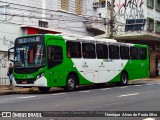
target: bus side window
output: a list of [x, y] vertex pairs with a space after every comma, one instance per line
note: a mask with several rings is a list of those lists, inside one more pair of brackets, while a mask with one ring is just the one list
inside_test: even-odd
[[145, 60], [147, 57], [147, 55], [146, 48], [139, 48], [139, 56], [141, 60]]
[[134, 47], [130, 47], [130, 58], [134, 60], [138, 60], [139, 58], [139, 53], [138, 50], [139, 52], [138, 48]]
[[120, 46], [120, 53], [121, 59], [129, 59], [129, 47], [125, 46]]
[[100, 44], [96, 44], [96, 50], [97, 58], [100, 59], [108, 59], [108, 49], [107, 45]]
[[49, 68], [50, 68], [62, 63], [63, 56], [62, 51], [62, 47], [56, 46], [48, 46], [48, 64]]
[[81, 43], [79, 42], [75, 42], [67, 41], [67, 57], [70, 58], [81, 58]]
[[67, 47], [67, 57], [71, 58], [69, 57], [71, 57], [71, 48], [69, 47]]
[[91, 43], [82, 43], [82, 48], [83, 58], [91, 59], [95, 59], [96, 57], [95, 44]]
[[109, 58], [112, 59], [119, 59], [120, 55], [119, 57], [119, 46], [115, 45], [109, 45]]

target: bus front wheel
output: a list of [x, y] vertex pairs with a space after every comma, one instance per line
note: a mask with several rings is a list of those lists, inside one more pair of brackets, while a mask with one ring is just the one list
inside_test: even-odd
[[126, 72], [122, 72], [121, 77], [120, 85], [123, 85], [124, 86], [128, 84], [128, 76]]
[[76, 78], [76, 77], [72, 75], [69, 75], [67, 78], [67, 80], [65, 90], [69, 92], [74, 91], [76, 88], [76, 83], [77, 85]]
[[43, 93], [47, 93], [50, 89], [50, 87], [38, 87], [39, 91], [41, 91]]

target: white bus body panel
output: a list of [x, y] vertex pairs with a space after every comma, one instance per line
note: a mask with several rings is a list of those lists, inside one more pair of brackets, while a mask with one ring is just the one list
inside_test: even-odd
[[104, 83], [108, 82], [118, 75], [123, 69], [127, 63], [127, 60], [120, 60], [104, 59], [72, 59], [75, 67], [76, 67], [81, 75], [85, 78], [91, 82], [96, 83]]
[[112, 60], [104, 59], [99, 59], [99, 83], [102, 83], [110, 81], [114, 76], [114, 62]]
[[82, 62], [83, 60], [82, 66], [83, 70], [83, 74], [86, 79], [92, 81], [90, 82], [99, 83], [98, 76], [98, 60], [96, 59], [83, 59]]

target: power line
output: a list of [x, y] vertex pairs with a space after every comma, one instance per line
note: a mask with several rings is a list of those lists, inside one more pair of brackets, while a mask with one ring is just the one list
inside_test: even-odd
[[83, 22], [85, 20], [71, 20], [73, 19], [65, 20], [56, 18], [56, 19], [51, 18], [47, 17], [44, 17], [32, 16], [25, 15], [17, 14], [4, 13], [0, 13], [2, 15], [14, 16], [21, 17], [31, 18], [40, 19], [53, 20], [65, 21], [76, 22]]
[[[26, 7], [31, 8], [42, 10], [48, 11], [47, 10], [50, 12], [60, 13], [58, 12], [60, 11], [48, 9], [44, 9], [42, 8], [29, 6], [25, 5], [17, 4], [9, 2], [5, 2], [1, 1], [0, 2], [5, 3], [11, 4], [15, 5], [22, 6]], [[23, 8], [18, 8], [14, 6], [15, 7], [11, 7], [9, 8], [15, 9], [28, 11], [37, 13], [41, 13], [42, 15], [42, 12], [39, 12], [34, 10], [24, 9], [25, 8], [21, 9]], [[47, 15], [52, 15], [57, 16], [55, 15], [57, 14], [44, 13]], [[92, 16], [90, 14], [90, 18], [91, 17], [99, 18], [100, 17]], [[82, 16], [77, 16], [75, 17], [80, 17], [84, 18], [85, 16], [86, 15]], [[64, 15], [56, 15], [58, 16], [63, 16], [68, 17]], [[68, 18], [72, 18], [70, 15]]]
[[[45, 9], [37, 7], [33, 7], [25, 5], [17, 4], [9, 2], [5, 2], [1, 1], [0, 2], [14, 5], [25, 7], [27, 7], [31, 9], [31, 8], [33, 9], [37, 9], [47, 11], [49, 11], [44, 13], [46, 15], [53, 15], [57, 17], [55, 18], [48, 17], [44, 17], [38, 16], [38, 15], [40, 15], [41, 14], [42, 16], [42, 12], [37, 11], [33, 10], [23, 9], [25, 8], [21, 9], [23, 8], [18, 8], [14, 6], [15, 7], [10, 7], [10, 9], [15, 10], [15, 9], [18, 10], [24, 10], [25, 13], [25, 11], [28, 12], [32, 12], [36, 14], [37, 12], [37, 15], [33, 15], [32, 16], [30, 15], [19, 14], [13, 13], [15, 14], [11, 13], [7, 13], [3, 14], [5, 13], [0, 13], [2, 15], [12, 16], [10, 17], [14, 18], [16, 15], [16, 17], [29, 18], [27, 19], [33, 18], [38, 19], [53, 20], [62, 21], [66, 21], [71, 23], [76, 22], [82, 22], [86, 21], [87, 18], [84, 16], [80, 16], [82, 17], [78, 16], [72, 17], [65, 15], [56, 15], [56, 14], [60, 12], [58, 11], [47, 9]], [[51, 14], [47, 12], [52, 12], [57, 13], [55, 14]], [[23, 22], [26, 22], [22, 20], [22, 22], [21, 24], [19, 22], [19, 26], [20, 25], [24, 23]], [[83, 18], [84, 19], [74, 18], [77, 17]], [[89, 16], [88, 14], [88, 17], [93, 17], [93, 16]], [[98, 18], [100, 17], [96, 17], [94, 16], [94, 18]], [[89, 22], [95, 22], [93, 21], [89, 20], [91, 21]], [[12, 18], [8, 19], [11, 20], [11, 19]], [[72, 27], [75, 28], [77, 27]], [[83, 26], [82, 28], [84, 28]]]
[[[39, 7], [35, 7], [24, 5], [14, 3], [1, 1], [0, 2], [10, 4], [17, 5], [22, 7], [28, 7], [29, 8], [41, 10], [48, 11], [52, 13], [52, 12], [59, 13], [59, 11], [55, 10], [48, 9], [44, 9]], [[23, 9], [21, 8], [10, 7], [13, 8], [21, 10], [25, 10], [28, 11], [33, 12], [33, 10], [24, 9], [24, 8]], [[67, 17], [66, 15], [56, 15], [58, 16], [63, 16]], [[85, 16], [75, 16], [78, 17], [82, 17], [82, 18]], [[51, 15], [55, 15], [57, 14], [49, 14]], [[72, 17], [70, 16], [69, 16], [70, 19]], [[42, 12], [38, 12], [41, 13], [42, 15]], [[36, 12], [37, 12], [37, 11], [36, 10]], [[46, 13], [45, 12], [45, 14], [46, 14]], [[48, 14], [48, 13], [47, 12], [47, 14]]]
[[[47, 10], [56, 12], [56, 13], [60, 11], [58, 11], [48, 9], [46, 9], [35, 7], [28, 6], [19, 4], [17, 4], [9, 2], [5, 2], [1, 1], [2, 3], [6, 3], [16, 5], [23, 6], [31, 8], [34, 8], [42, 10]], [[16, 9], [28, 11], [33, 12], [34, 12], [36, 11], [26, 9], [22, 8], [24, 9], [20, 8], [11, 7], [11, 8]], [[57, 14], [49, 14], [53, 16], [53, 15], [56, 16], [56, 15]], [[68, 18], [72, 18], [74, 17], [69, 16]], [[86, 18], [85, 16], [81, 16], [81, 17]], [[45, 15], [48, 14], [50, 13], [45, 13]], [[39, 14], [42, 14], [40, 11]], [[62, 16], [62, 15], [57, 15], [58, 16]], [[68, 16], [63, 15], [64, 16], [66, 17]], [[75, 16], [78, 17], [80, 16]], [[35, 12], [37, 13], [37, 11]], [[91, 15], [90, 17], [92, 17]], [[95, 16], [94, 15], [94, 17], [95, 17]], [[74, 19], [75, 19], [76, 18], [74, 18]]]
[[[74, 19], [74, 20], [79, 20], [79, 18], [72, 17], [70, 16], [70, 17], [68, 17], [64, 15], [56, 15], [57, 14], [45, 13], [45, 15], [56, 16], [58, 18], [58, 17], [65, 17], [65, 18], [68, 18], [72, 20]], [[27, 10], [27, 9], [22, 9], [22, 8], [15, 8], [15, 7], [10, 7], [12, 10], [25, 10], [24, 12], [33, 12], [33, 13], [36, 13], [42, 15], [42, 12], [39, 12], [39, 11]], [[81, 18], [83, 20], [84, 18]], [[77, 15], [76, 17], [78, 17]], [[71, 18], [72, 18], [72, 19]]]
[[[55, 26], [55, 27], [69, 30], [77, 32], [85, 33], [87, 32], [84, 32], [77, 30], [72, 29], [60, 26], [58, 27], [59, 26]], [[23, 34], [19, 34], [7, 32], [0, 31], [0, 32], [5, 33], [14, 34], [18, 35], [22, 35]], [[9, 22], [6, 22], [6, 25], [8, 23], [12, 24], [21, 25], [21, 24]], [[38, 25], [31, 25], [36, 27]], [[77, 27], [72, 27], [75, 28]], [[84, 28], [83, 26], [82, 28]], [[29, 25], [29, 24], [28, 23], [28, 25]]]
[[[32, 5], [37, 6], [42, 5], [40, 0], [32, 0], [32, 4], [30, 5], [34, 6]], [[16, 2], [19, 3], [23, 3], [20, 5], [30, 4], [30, 1], [24, 2], [26, 1], [18, 0], [14, 0], [13, 4], [14, 3]], [[47, 0], [46, 2], [50, 3], [50, 6], [56, 5], [54, 3], [56, 2], [53, 0]]]
[[45, 9], [38, 7], [34, 7], [20, 4], [9, 2], [5, 2], [0, 0], [0, 2], [9, 4], [16, 5], [24, 7], [28, 7], [29, 8], [42, 10], [47, 10], [51, 12], [58, 12], [56, 10], [46, 9]]

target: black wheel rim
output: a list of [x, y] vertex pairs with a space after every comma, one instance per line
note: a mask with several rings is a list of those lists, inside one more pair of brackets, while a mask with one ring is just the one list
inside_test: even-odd
[[73, 89], [75, 86], [75, 82], [73, 78], [69, 78], [68, 81], [68, 85], [69, 89]]
[[127, 79], [126, 75], [122, 75], [122, 80], [123, 84], [126, 84], [127, 83]]

